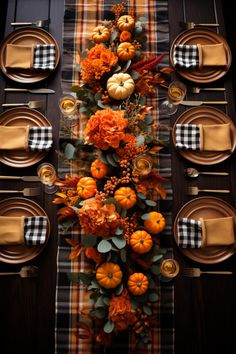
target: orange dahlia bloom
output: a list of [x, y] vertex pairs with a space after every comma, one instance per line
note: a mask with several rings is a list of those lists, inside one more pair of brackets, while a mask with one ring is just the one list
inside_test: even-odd
[[111, 67], [115, 66], [118, 60], [118, 57], [111, 51], [103, 46], [103, 45], [98, 44], [91, 48], [88, 52], [86, 58], [81, 62], [82, 76], [82, 80], [87, 83], [93, 84], [95, 80], [100, 80], [103, 74], [110, 71]]
[[119, 215], [116, 211], [115, 204], [107, 204], [103, 205], [101, 201], [96, 198], [92, 200], [88, 200], [83, 203], [83, 207], [79, 210], [78, 214], [79, 216], [80, 224], [85, 234], [90, 234], [97, 236], [107, 236], [114, 233], [116, 229], [120, 224]]
[[114, 111], [110, 109], [106, 109], [104, 110], [100, 110], [90, 117], [85, 129], [84, 134], [85, 139], [85, 143], [93, 143], [97, 147], [103, 150], [107, 150], [109, 147], [118, 148], [121, 140], [125, 137], [124, 129], [128, 124], [128, 120], [124, 118], [124, 113], [121, 111]]
[[120, 296], [117, 296], [113, 295], [110, 301], [109, 308], [109, 318], [115, 325], [115, 327], [117, 331], [121, 331], [126, 329], [132, 324], [133, 324], [136, 318], [135, 315], [135, 310], [133, 309], [132, 308], [131, 304], [127, 290], [124, 290]]

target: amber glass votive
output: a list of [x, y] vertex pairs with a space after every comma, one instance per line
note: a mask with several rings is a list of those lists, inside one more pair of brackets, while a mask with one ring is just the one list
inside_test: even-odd
[[165, 277], [170, 278], [174, 278], [179, 272], [179, 265], [177, 261], [173, 259], [166, 259], [162, 261], [160, 269], [161, 274]]
[[153, 159], [150, 154], [144, 153], [146, 154], [142, 154], [138, 155], [134, 161], [134, 169], [139, 175], [143, 176], [147, 175], [151, 172], [153, 165]]

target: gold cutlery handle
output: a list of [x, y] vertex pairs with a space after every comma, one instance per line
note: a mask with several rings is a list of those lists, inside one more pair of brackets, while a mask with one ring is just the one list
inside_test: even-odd
[[22, 103], [6, 103], [1, 105], [3, 106], [1, 107], [10, 107], [21, 106], [25, 106], [28, 104]]
[[[216, 175], [225, 176], [230, 174], [227, 172], [199, 172], [200, 174], [207, 175]], [[1, 179], [1, 175], [0, 177]]]
[[214, 274], [233, 274], [233, 272], [231, 271], [201, 271], [201, 273]]
[[11, 26], [19, 26], [30, 25], [34, 24], [31, 22], [13, 22], [12, 21]]
[[23, 191], [13, 190], [0, 190], [0, 193], [23, 193]]
[[28, 90], [29, 89], [15, 88], [5, 88], [4, 91], [7, 92], [27, 92]]
[[22, 178], [18, 176], [0, 176], [0, 180], [3, 179], [7, 179], [12, 180], [10, 179], [14, 180], [17, 179], [18, 180]]
[[206, 91], [225, 91], [225, 88], [201, 88], [201, 90]]
[[228, 104], [228, 102], [226, 101], [203, 101], [204, 104], [213, 104], [217, 105], [224, 104]]
[[221, 26], [217, 23], [195, 23], [195, 26], [205, 26], [216, 27]]
[[17, 275], [20, 273], [18, 272], [0, 272], [0, 275]]
[[203, 192], [207, 192], [222, 193], [230, 193], [230, 190], [224, 190], [216, 189], [218, 190], [210, 189], [202, 189], [198, 191]]

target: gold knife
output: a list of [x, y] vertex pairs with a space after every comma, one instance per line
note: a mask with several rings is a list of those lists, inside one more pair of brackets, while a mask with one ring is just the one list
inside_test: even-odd
[[183, 101], [179, 103], [182, 105], [187, 106], [200, 106], [205, 104], [216, 105], [225, 105], [229, 103], [226, 101]]
[[48, 94], [55, 93], [55, 91], [51, 89], [46, 88], [30, 89], [14, 88], [5, 88], [4, 91], [7, 92], [25, 92], [44, 94]]
[[40, 180], [38, 176], [0, 176], [0, 180], [4, 179], [11, 180], [21, 180], [27, 182], [39, 182]]

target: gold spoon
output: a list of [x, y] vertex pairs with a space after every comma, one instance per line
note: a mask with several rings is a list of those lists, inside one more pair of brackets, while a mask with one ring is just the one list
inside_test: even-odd
[[199, 176], [200, 174], [207, 175], [214, 175], [225, 176], [230, 174], [227, 172], [200, 172], [194, 168], [187, 168], [185, 171], [185, 172], [188, 177], [195, 178]]

